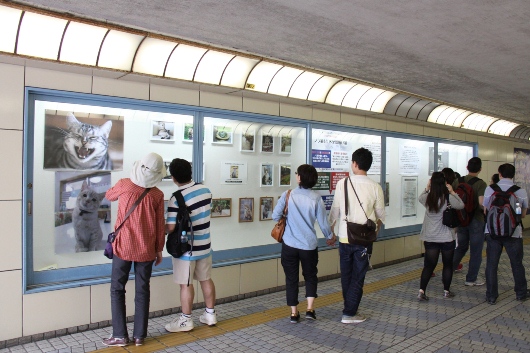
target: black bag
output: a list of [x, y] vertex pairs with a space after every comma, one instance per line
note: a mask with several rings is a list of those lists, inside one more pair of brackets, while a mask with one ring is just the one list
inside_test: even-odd
[[[345, 210], [347, 226], [347, 230], [348, 240], [349, 244], [370, 247], [377, 238], [377, 225], [373, 221], [369, 219], [360, 201], [351, 181], [349, 177], [346, 178], [344, 183], [345, 195]], [[349, 180], [361, 207], [367, 219], [366, 224], [359, 224], [351, 222], [348, 222], [347, 218], [348, 214], [348, 198], [347, 181]]]
[[487, 210], [486, 221], [488, 232], [491, 238], [495, 239], [512, 237], [517, 227], [522, 224], [521, 219], [521, 215], [515, 212], [516, 203], [519, 203], [518, 197], [514, 194], [521, 188], [513, 184], [508, 190], [504, 191], [496, 184], [490, 186], [495, 192], [491, 195], [489, 209]]
[[[177, 218], [175, 228], [173, 232], [169, 234], [166, 243], [167, 252], [176, 258], [180, 258], [184, 254], [189, 251], [191, 252], [193, 248], [194, 233], [192, 223], [190, 217], [190, 212], [187, 206], [186, 206], [184, 198], [180, 190], [173, 193], [178, 205]], [[182, 236], [184, 235], [188, 241], [182, 241]], [[190, 238], [187, 237], [189, 233]]]
[[447, 204], [447, 208], [444, 210], [442, 218], [442, 224], [443, 224], [448, 227], [453, 228], [460, 226], [460, 219], [459, 219], [457, 210], [453, 209], [449, 201], [449, 194], [447, 194], [446, 197]]

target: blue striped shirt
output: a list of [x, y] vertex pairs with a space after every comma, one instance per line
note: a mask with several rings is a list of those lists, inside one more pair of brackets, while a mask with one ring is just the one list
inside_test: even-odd
[[[205, 258], [211, 255], [210, 224], [210, 215], [212, 194], [209, 189], [203, 185], [192, 182], [178, 187], [181, 191], [187, 206], [190, 211], [190, 219], [192, 223], [194, 233], [193, 250], [185, 254], [179, 259], [187, 261], [193, 261]], [[176, 224], [176, 220], [178, 209], [178, 203], [173, 195], [168, 202], [168, 206], [166, 224]], [[189, 233], [188, 235], [191, 243], [191, 237]]]

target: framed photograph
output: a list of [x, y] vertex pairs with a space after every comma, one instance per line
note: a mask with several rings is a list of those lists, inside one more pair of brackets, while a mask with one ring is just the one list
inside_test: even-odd
[[274, 138], [272, 134], [262, 132], [261, 145], [261, 152], [264, 153], [273, 153], [274, 151]]
[[279, 166], [280, 173], [279, 174], [279, 186], [290, 186], [291, 184], [291, 164], [289, 163], [280, 163]]
[[166, 176], [161, 180], [164, 182], [168, 181], [171, 182], [173, 181], [169, 170], [169, 166], [171, 162], [171, 160], [164, 160], [164, 165], [166, 169]]
[[233, 134], [232, 127], [226, 126], [214, 125], [212, 131], [212, 143], [217, 144], [230, 144], [230, 146], [233, 142]]
[[260, 186], [263, 187], [272, 187], [273, 185], [273, 164], [271, 163], [261, 163], [260, 170]]
[[253, 222], [254, 218], [254, 198], [239, 198], [239, 222]]
[[292, 146], [292, 137], [290, 133], [281, 133], [280, 136], [280, 149], [279, 153], [282, 154], [291, 154]]
[[248, 130], [244, 132], [242, 130], [241, 135], [241, 146], [240, 151], [243, 152], [254, 152], [255, 150], [255, 131], [253, 130]]
[[211, 218], [224, 217], [231, 217], [231, 207], [232, 199], [230, 198], [220, 198], [218, 199], [212, 199], [211, 210]]
[[154, 141], [171, 142], [175, 142], [175, 123], [171, 121], [167, 121], [152, 119], [150, 122], [151, 126], [150, 127], [150, 140]]
[[193, 123], [184, 123], [183, 130], [183, 142], [193, 142]]
[[261, 221], [265, 221], [272, 220], [273, 204], [273, 197], [260, 197], [260, 213], [259, 220]]

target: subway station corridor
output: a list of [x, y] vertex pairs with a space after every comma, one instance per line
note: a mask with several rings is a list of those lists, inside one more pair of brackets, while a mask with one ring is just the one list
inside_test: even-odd
[[[504, 251], [499, 267], [499, 297], [495, 306], [485, 302], [485, 286], [465, 287], [464, 283], [468, 257], [464, 258], [464, 273], [455, 273], [451, 289], [457, 295], [453, 298], [444, 300], [441, 279], [441, 263], [436, 270], [436, 276], [431, 279], [426, 293], [431, 299], [427, 302], [420, 302], [416, 299], [423, 259], [419, 258], [368, 271], [360, 311], [368, 319], [359, 324], [344, 324], [340, 323], [342, 306], [340, 279], [319, 282], [319, 297], [315, 302], [317, 321], [304, 320], [305, 301], [299, 307], [303, 317], [299, 324], [291, 324], [288, 319], [289, 309], [285, 304], [285, 292], [281, 291], [216, 306], [219, 323], [213, 327], [201, 325], [198, 318], [203, 309], [193, 310], [195, 330], [185, 333], [168, 333], [163, 327], [178, 314], [152, 318], [149, 322], [149, 336], [143, 346], [112, 347], [108, 348], [102, 345], [101, 340], [109, 336], [112, 331], [111, 326], [0, 349], [0, 353], [85, 352], [100, 350], [107, 353], [116, 352], [259, 352], [263, 353], [278, 352], [463, 352], [530, 352], [530, 300], [517, 302], [513, 288], [513, 280], [508, 257]], [[524, 239], [526, 256], [524, 260], [528, 279], [530, 264], [530, 238], [527, 234]], [[481, 271], [482, 279], [486, 260], [484, 256]], [[167, 295], [179, 295], [176, 286], [174, 293]], [[132, 337], [132, 324], [128, 326]]]

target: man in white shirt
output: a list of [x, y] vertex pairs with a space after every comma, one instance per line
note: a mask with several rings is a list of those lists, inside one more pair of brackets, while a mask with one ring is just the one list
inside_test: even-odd
[[341, 280], [344, 303], [341, 323], [360, 323], [367, 319], [358, 313], [358, 308], [362, 297], [364, 281], [369, 265], [369, 258], [372, 246], [366, 246], [348, 243], [347, 224], [345, 213], [345, 182], [348, 189], [348, 222], [363, 224], [367, 223], [367, 218], [376, 223], [379, 231], [385, 219], [385, 211], [384, 196], [381, 186], [367, 176], [367, 172], [370, 168], [373, 160], [372, 153], [364, 148], [360, 148], [352, 154], [352, 161], [351, 168], [354, 175], [348, 182], [348, 178], [343, 179], [337, 183], [335, 194], [329, 217], [329, 222], [334, 230], [336, 222], [339, 221], [338, 227]]

